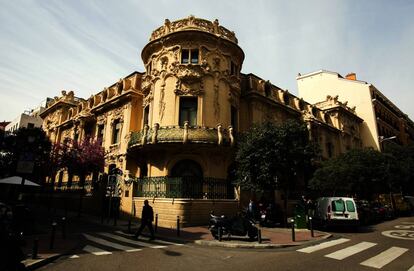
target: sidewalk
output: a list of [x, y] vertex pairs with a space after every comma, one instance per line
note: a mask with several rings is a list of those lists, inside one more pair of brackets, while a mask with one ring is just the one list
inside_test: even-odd
[[[312, 237], [309, 230], [300, 229], [295, 230], [295, 242], [292, 241], [292, 234], [291, 229], [283, 228], [261, 228], [262, 238], [262, 242], [251, 241], [246, 237], [239, 237], [233, 236], [229, 240], [225, 235], [221, 242], [214, 239], [206, 226], [200, 226], [198, 227], [187, 227], [180, 229], [179, 237], [176, 229], [158, 228], [156, 235], [157, 239], [181, 243], [192, 243], [200, 245], [233, 248], [253, 248], [257, 249], [264, 248], [279, 248], [291, 246], [297, 246], [317, 242], [330, 237], [330, 234], [318, 231], [314, 231], [314, 237]], [[33, 270], [48, 263], [52, 262], [61, 256], [69, 254], [81, 245], [82, 239], [81, 234], [70, 234], [64, 239], [61, 232], [58, 227], [55, 233], [55, 237], [53, 249], [50, 249], [51, 233], [43, 233], [26, 238], [26, 245], [24, 251], [28, 256], [24, 263], [29, 270]], [[113, 227], [113, 220], [108, 224], [106, 220], [101, 225], [101, 218], [84, 214], [81, 218], [72, 218], [78, 223], [92, 224], [104, 226], [114, 230], [121, 230], [128, 233], [128, 221], [122, 220], [118, 220], [117, 225]], [[32, 250], [35, 238], [39, 239], [38, 256], [36, 259], [32, 259]], [[131, 227], [131, 231], [135, 231], [138, 225], [134, 222]]]

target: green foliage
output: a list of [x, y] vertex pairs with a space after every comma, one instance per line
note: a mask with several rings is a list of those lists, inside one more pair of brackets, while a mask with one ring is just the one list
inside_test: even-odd
[[237, 165], [236, 176], [236, 184], [245, 190], [249, 190], [262, 191], [272, 189], [281, 189], [288, 190], [294, 187], [298, 175], [303, 175], [304, 171], [311, 166], [311, 160], [316, 154], [316, 148], [309, 142], [308, 131], [304, 125], [292, 120], [280, 124], [276, 124], [269, 122], [253, 126], [249, 131], [242, 135], [239, 142], [235, 160]]
[[309, 184], [310, 188], [317, 191], [326, 196], [333, 195], [356, 195], [363, 198], [369, 198], [377, 193], [386, 193], [392, 191], [399, 191], [401, 185], [409, 179], [410, 166], [413, 162], [405, 156], [402, 147], [392, 153], [383, 153], [370, 149], [354, 149], [335, 158], [323, 162], [321, 167], [315, 171], [314, 175]]
[[26, 176], [26, 177], [38, 179], [45, 173], [45, 168], [47, 164], [49, 154], [51, 147], [51, 143], [42, 129], [38, 128], [21, 128], [14, 133], [8, 134], [2, 132], [0, 136], [0, 175], [2, 176], [19, 174], [16, 169], [19, 160], [26, 160], [34, 162], [34, 167], [31, 176]]

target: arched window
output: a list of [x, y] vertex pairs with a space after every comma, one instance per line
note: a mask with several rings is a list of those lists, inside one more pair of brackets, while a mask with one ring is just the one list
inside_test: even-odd
[[170, 176], [178, 179], [173, 183], [166, 188], [170, 193], [175, 191], [175, 193], [178, 197], [187, 198], [203, 198], [203, 171], [200, 165], [196, 162], [188, 159], [177, 162], [171, 170]]
[[200, 165], [196, 162], [192, 160], [187, 159], [179, 161], [175, 164], [171, 171], [170, 177], [198, 177], [202, 178], [203, 176], [203, 171]]

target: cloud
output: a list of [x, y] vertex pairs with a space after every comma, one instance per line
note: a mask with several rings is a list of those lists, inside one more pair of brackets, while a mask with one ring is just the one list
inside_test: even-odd
[[76, 95], [86, 98], [134, 71], [144, 71], [140, 54], [154, 29], [163, 24], [165, 17], [174, 20], [192, 15], [211, 20], [218, 18], [223, 26], [235, 32], [246, 57], [242, 72], [255, 74], [283, 88], [297, 94], [295, 78], [298, 72], [304, 73], [326, 68], [341, 73], [356, 72], [359, 79], [372, 83], [376, 86], [407, 114], [414, 117], [414, 109], [410, 105], [414, 95], [411, 90], [414, 37], [414, 3], [402, 1], [255, 1], [253, 6], [251, 1], [153, 1], [146, 3], [135, 1], [77, 1], [3, 1], [0, 13], [0, 99], [7, 102], [7, 107], [0, 107], [0, 119], [12, 119], [30, 106], [36, 105], [47, 97], [59, 95], [61, 89], [74, 90]]

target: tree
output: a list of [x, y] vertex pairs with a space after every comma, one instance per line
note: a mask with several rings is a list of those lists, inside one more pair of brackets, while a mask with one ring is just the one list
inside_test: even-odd
[[323, 162], [321, 167], [315, 171], [314, 175], [309, 184], [311, 189], [319, 191], [324, 195], [356, 195], [363, 198], [369, 198], [376, 193], [384, 193], [389, 192], [402, 173], [401, 169], [395, 161], [395, 158], [389, 154], [385, 154], [372, 149], [369, 148], [365, 149], [353, 149], [333, 159]]
[[311, 161], [317, 154], [317, 148], [309, 140], [309, 136], [308, 131], [305, 125], [293, 120], [289, 120], [281, 124], [276, 124], [269, 122], [254, 126], [242, 136], [239, 142], [235, 160], [237, 165], [236, 174], [236, 184], [245, 190], [263, 191], [268, 190], [280, 189], [284, 191], [285, 199], [284, 209], [286, 215], [287, 203], [290, 191], [295, 188], [296, 182], [305, 175], [305, 171], [311, 168]]
[[9, 134], [3, 133], [0, 138], [0, 151], [1, 155], [0, 160], [1, 160], [0, 165], [2, 170], [1, 175], [8, 175], [19, 174], [22, 169], [18, 168], [20, 161], [28, 161], [33, 162], [33, 170], [27, 169], [32, 172], [24, 174], [27, 177], [38, 182], [42, 180], [46, 173], [45, 167], [47, 165], [49, 153], [51, 148], [51, 143], [43, 130], [39, 128], [21, 128], [14, 133]]
[[62, 152], [62, 165], [68, 170], [69, 176], [75, 175], [79, 176], [80, 182], [80, 186], [84, 185], [86, 176], [91, 173], [103, 170], [104, 164], [104, 150], [99, 140], [95, 140], [88, 137], [80, 142], [69, 139], [64, 140], [64, 144], [66, 145], [63, 149], [67, 149], [67, 151]]
[[384, 153], [389, 159], [389, 166], [390, 186], [394, 192], [401, 192], [405, 194], [412, 195], [414, 194], [414, 145], [403, 146], [389, 142], [386, 144], [384, 144]]

